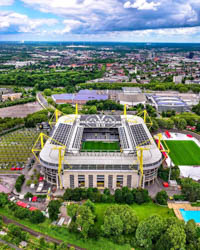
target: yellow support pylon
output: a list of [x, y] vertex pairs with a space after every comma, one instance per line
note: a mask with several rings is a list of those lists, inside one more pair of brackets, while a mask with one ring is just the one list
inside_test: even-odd
[[158, 136], [158, 149], [160, 150], [161, 141], [162, 137], [162, 134], [160, 133], [156, 136]]
[[64, 157], [66, 146], [57, 146], [52, 149], [57, 150], [58, 150], [58, 155], [59, 153], [58, 160], [58, 174], [60, 185], [60, 189], [63, 189], [62, 180], [61, 176], [62, 174], [62, 163], [64, 159]]
[[127, 108], [125, 103], [124, 108], [124, 115], [126, 118], [127, 114]]
[[76, 114], [75, 112], [77, 118], [78, 114], [78, 104], [76, 104]]
[[[41, 152], [44, 146], [44, 138], [48, 139], [52, 141], [57, 142], [55, 143], [59, 145], [57, 146], [52, 145], [52, 149], [55, 150], [59, 150], [58, 155], [58, 175], [60, 183], [60, 189], [64, 188], [63, 187], [62, 184], [62, 180], [61, 176], [62, 172], [62, 163], [64, 159], [65, 149], [66, 151], [66, 146], [63, 144], [59, 142], [51, 137], [50, 137], [43, 133], [40, 133], [40, 134], [35, 143], [32, 149], [32, 152], [39, 163], [40, 163], [41, 165], [40, 160], [37, 155], [37, 152]], [[37, 144], [40, 142], [40, 145]]]
[[49, 187], [47, 195], [47, 200], [51, 201], [49, 200], [51, 199], [50, 196], [51, 188]]
[[[153, 137], [158, 140], [158, 143], [157, 144], [158, 148], [162, 154], [164, 152], [168, 154], [170, 153], [170, 150], [165, 141], [162, 141], [162, 143], [166, 146], [162, 147], [161, 146], [162, 134], [160, 133], [155, 136]], [[164, 157], [162, 164], [164, 162], [167, 157], [166, 155], [165, 158]]]
[[[139, 147], [138, 146], [136, 147], [137, 151], [137, 157], [138, 159], [140, 172], [140, 176], [139, 187], [142, 187], [143, 175], [144, 175], [143, 166], [143, 151], [145, 150], [149, 150], [149, 148]], [[139, 153], [140, 151], [140, 155]]]
[[[141, 117], [142, 115], [143, 117], [144, 123], [150, 127], [154, 124], [153, 123], [150, 116], [149, 117], [148, 113], [146, 109], [141, 112], [136, 115]], [[149, 122], [147, 122], [147, 118], [149, 118]]]

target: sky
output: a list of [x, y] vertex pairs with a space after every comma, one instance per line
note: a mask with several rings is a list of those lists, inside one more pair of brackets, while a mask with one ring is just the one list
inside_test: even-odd
[[0, 0], [0, 41], [105, 41], [128, 42], [192, 42], [196, 43], [200, 42], [200, 0], [106, 0]]

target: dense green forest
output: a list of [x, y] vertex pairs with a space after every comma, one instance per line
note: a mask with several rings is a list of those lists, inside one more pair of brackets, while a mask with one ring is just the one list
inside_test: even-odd
[[23, 86], [32, 87], [36, 86], [38, 90], [43, 90], [47, 88], [60, 87], [64, 87], [73, 88], [76, 84], [85, 82], [85, 81], [101, 77], [103, 72], [99, 71], [76, 71], [54, 72], [42, 72], [44, 71], [36, 72], [37, 71], [28, 72], [21, 70], [15, 70], [17, 71], [13, 71], [6, 73], [8, 74], [0, 74], [0, 85], [8, 85]]

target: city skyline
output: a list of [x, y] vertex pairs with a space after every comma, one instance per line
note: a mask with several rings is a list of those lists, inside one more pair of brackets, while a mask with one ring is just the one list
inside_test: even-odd
[[74, 0], [70, 1], [40, 0], [0, 0], [0, 41], [32, 41], [108, 41], [131, 42], [200, 42], [200, 2], [193, 0], [188, 1], [184, 0], [169, 1], [163, 0], [136, 0], [132, 1], [122, 0], [97, 1], [91, 0]]

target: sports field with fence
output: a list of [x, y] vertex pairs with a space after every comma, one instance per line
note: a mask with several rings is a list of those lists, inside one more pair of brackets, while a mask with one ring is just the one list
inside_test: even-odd
[[116, 151], [120, 151], [120, 146], [119, 142], [112, 142], [96, 141], [86, 141], [82, 143], [82, 147], [81, 151], [84, 152], [95, 152], [108, 151], [112, 152]]
[[190, 140], [165, 140], [166, 143], [170, 151], [169, 155], [171, 159], [175, 165], [180, 165], [184, 166], [191, 165], [200, 165], [200, 148], [194, 141]]

